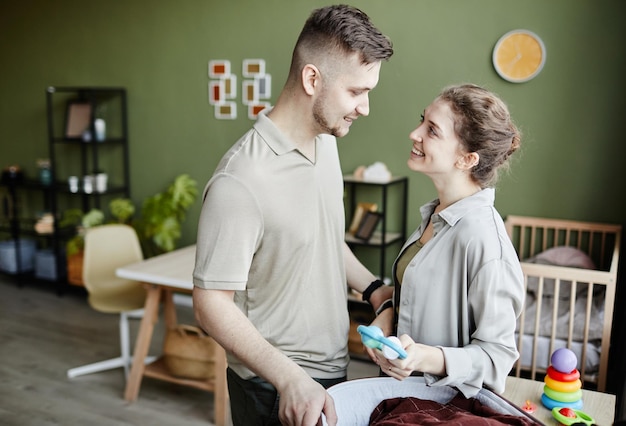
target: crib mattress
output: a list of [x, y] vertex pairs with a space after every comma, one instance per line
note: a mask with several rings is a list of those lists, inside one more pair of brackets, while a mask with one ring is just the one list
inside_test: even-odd
[[[401, 397], [413, 397], [430, 400], [445, 404], [457, 395], [458, 391], [448, 386], [427, 386], [423, 377], [410, 377], [402, 381], [387, 377], [375, 377], [348, 381], [334, 386], [328, 389], [329, 394], [333, 397], [338, 417], [338, 426], [368, 426], [370, 415], [379, 403], [386, 399]], [[476, 397], [481, 403], [501, 413], [506, 414], [528, 417], [523, 411], [500, 396], [486, 389], [482, 389]], [[323, 425], [327, 425], [324, 418]]]

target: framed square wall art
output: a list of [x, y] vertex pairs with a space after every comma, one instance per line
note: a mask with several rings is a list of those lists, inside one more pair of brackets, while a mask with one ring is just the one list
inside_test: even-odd
[[227, 76], [231, 74], [231, 66], [229, 60], [218, 59], [220, 60], [209, 60], [209, 78], [219, 78], [223, 76]]
[[244, 59], [242, 66], [242, 73], [244, 77], [249, 78], [253, 78], [257, 76], [261, 76], [265, 75], [265, 59]]
[[382, 214], [378, 212], [367, 211], [357, 230], [355, 234], [355, 238], [361, 239], [367, 241], [371, 238], [379, 222], [382, 217]]
[[237, 94], [237, 76], [233, 74], [226, 76], [220, 78], [223, 83], [224, 93], [224, 97], [227, 99], [232, 99], [236, 98]]
[[209, 103], [212, 105], [217, 105], [223, 102], [226, 98], [225, 87], [225, 82], [220, 79], [218, 80], [213, 80], [209, 81]]
[[348, 232], [353, 235], [355, 235], [367, 211], [368, 212], [373, 212], [378, 209], [378, 205], [375, 203], [363, 202], [359, 202], [356, 207], [353, 216]]
[[271, 105], [267, 102], [260, 102], [248, 105], [248, 118], [252, 120], [256, 119], [259, 113], [270, 106]]
[[267, 74], [261, 76], [255, 77], [255, 85], [257, 86], [258, 98], [261, 99], [269, 99], [271, 95], [271, 75]]
[[93, 120], [93, 106], [91, 102], [82, 100], [70, 100], [67, 105], [65, 132], [65, 138], [72, 139], [82, 138], [85, 131], [89, 130], [91, 123]]
[[258, 85], [256, 85], [254, 80], [242, 80], [242, 103], [245, 105], [250, 105], [255, 103], [259, 101]]
[[235, 119], [237, 116], [237, 106], [235, 102], [231, 101], [226, 101], [228, 102], [223, 102], [215, 106], [215, 117], [219, 119]]

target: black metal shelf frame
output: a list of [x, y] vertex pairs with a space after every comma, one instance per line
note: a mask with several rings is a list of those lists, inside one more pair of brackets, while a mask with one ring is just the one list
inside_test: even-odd
[[[9, 234], [15, 242], [19, 276], [20, 255], [19, 242], [21, 236], [31, 236], [38, 240], [44, 239], [55, 253], [57, 277], [62, 277], [61, 272], [66, 268], [63, 255], [66, 242], [76, 231], [59, 226], [59, 219], [68, 205], [68, 198], [79, 198], [83, 213], [93, 208], [101, 209], [105, 197], [116, 196], [130, 198], [129, 147], [127, 109], [127, 91], [121, 87], [50, 87], [46, 88], [46, 104], [47, 134], [52, 184], [47, 185], [35, 179], [12, 180], [0, 182], [0, 186], [8, 186], [12, 206], [8, 223], [0, 223], [0, 232]], [[70, 100], [88, 101], [92, 106], [88, 124], [90, 134], [95, 136], [94, 119], [95, 107], [112, 100], [115, 107], [111, 111], [111, 116], [116, 122], [116, 132], [107, 136], [104, 140], [97, 141], [93, 137], [89, 142], [78, 138], [65, 137], [65, 129], [58, 125], [67, 121], [67, 113], [64, 103]], [[122, 176], [116, 175], [115, 182], [109, 182], [106, 191], [100, 192], [94, 191], [87, 193], [82, 190], [71, 192], [66, 179], [59, 177], [59, 169], [68, 168], [67, 152], [57, 153], [59, 146], [64, 146], [65, 150], [79, 150], [80, 163], [79, 167], [83, 176], [90, 175], [100, 169], [100, 155], [102, 150], [116, 150], [110, 156], [121, 163], [121, 169], [115, 167]], [[42, 234], [35, 232], [32, 226], [33, 219], [28, 223], [20, 215], [17, 199], [19, 191], [41, 191], [44, 197], [44, 208], [51, 213], [55, 219], [52, 233]]]
[[[404, 241], [406, 237], [406, 231], [408, 196], [408, 178], [403, 176], [393, 177], [388, 181], [384, 182], [368, 181], [357, 179], [351, 176], [344, 176], [344, 185], [349, 193], [349, 201], [346, 207], [351, 216], [357, 207], [357, 194], [359, 186], [374, 188], [380, 190], [381, 208], [379, 212], [381, 215], [381, 227], [380, 231], [375, 232], [371, 239], [366, 241], [358, 239], [346, 231], [346, 242], [351, 246], [357, 246], [368, 247], [379, 250], [379, 276], [382, 280], [385, 276], [386, 258], [386, 252], [388, 247], [394, 244], [400, 246]], [[398, 212], [399, 216], [399, 229], [392, 231], [389, 230], [388, 213], [389, 215], [389, 192], [393, 187], [400, 191], [400, 197], [401, 205]]]

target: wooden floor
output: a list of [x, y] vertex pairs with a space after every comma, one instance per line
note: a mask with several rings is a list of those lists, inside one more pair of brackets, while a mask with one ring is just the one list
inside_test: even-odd
[[[211, 393], [148, 378], [143, 379], [138, 400], [130, 405], [123, 400], [125, 382], [122, 368], [69, 379], [65, 373], [70, 368], [119, 356], [118, 316], [100, 313], [88, 307], [85, 290], [77, 288], [59, 295], [52, 283], [24, 283], [20, 288], [11, 276], [0, 275], [0, 425], [12, 426], [83, 425], [89, 426], [146, 425], [206, 426], [212, 424], [213, 405]], [[366, 377], [378, 374], [374, 364], [364, 362], [352, 361], [348, 378]], [[163, 323], [157, 325], [150, 353], [156, 355], [161, 353]], [[179, 323], [194, 324], [191, 308], [177, 305]], [[131, 339], [133, 343], [138, 327], [138, 321], [131, 320]]]

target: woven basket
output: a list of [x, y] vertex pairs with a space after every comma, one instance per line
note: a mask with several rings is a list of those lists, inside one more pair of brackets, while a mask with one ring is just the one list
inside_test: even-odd
[[215, 362], [214, 362], [216, 342], [199, 328], [194, 326], [181, 324], [175, 328], [167, 330], [164, 341], [163, 359], [166, 367], [172, 375], [179, 377], [193, 379], [211, 379], [215, 377]]
[[85, 286], [82, 278], [83, 266], [83, 251], [79, 252], [79, 253], [67, 256], [67, 279], [69, 283], [78, 286]]

